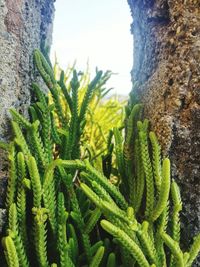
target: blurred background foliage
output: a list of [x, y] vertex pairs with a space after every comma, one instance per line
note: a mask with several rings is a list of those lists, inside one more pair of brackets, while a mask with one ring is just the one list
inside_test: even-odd
[[[125, 116], [125, 110], [124, 108], [127, 102], [127, 98], [123, 96], [112, 94], [112, 88], [107, 88], [107, 82], [114, 73], [110, 71], [106, 71], [101, 78], [98, 84], [94, 90], [92, 96], [91, 100], [88, 107], [88, 111], [86, 117], [86, 123], [83, 134], [81, 140], [81, 149], [82, 147], [81, 156], [83, 158], [90, 158], [96, 168], [101, 169], [102, 157], [107, 150], [107, 142], [110, 129], [116, 128], [123, 128], [123, 124]], [[70, 90], [71, 90], [70, 82], [73, 75], [73, 71], [75, 70], [76, 62], [68, 66], [64, 73], [56, 59], [53, 69], [56, 80], [60, 80], [61, 72], [63, 75], [63, 81], [69, 94], [71, 94]], [[91, 81], [90, 77], [91, 77], [89, 65], [88, 63], [85, 72], [78, 71], [80, 86], [78, 91], [79, 107], [83, 101], [84, 96], [89, 85]], [[65, 100], [65, 97], [62, 91], [60, 89], [61, 98], [61, 102], [63, 106], [63, 110], [65, 111], [65, 116], [70, 120], [71, 112], [70, 114], [69, 106]], [[98, 72], [98, 69], [95, 70]]]

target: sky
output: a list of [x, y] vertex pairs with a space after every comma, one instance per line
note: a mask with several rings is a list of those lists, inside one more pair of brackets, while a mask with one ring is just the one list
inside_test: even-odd
[[108, 87], [114, 87], [113, 93], [127, 95], [131, 89], [131, 77], [130, 73], [133, 63], [133, 39], [130, 32], [131, 16], [128, 4], [126, 0], [57, 0], [55, 3], [55, 10], [56, 8], [53, 32], [53, 44], [51, 50], [51, 58], [54, 59], [55, 51], [59, 63], [64, 70], [69, 64], [73, 64], [74, 60], [77, 60], [76, 66], [78, 70], [86, 70], [87, 61], [89, 60], [90, 71], [94, 73], [95, 67], [104, 71], [109, 70], [117, 74], [113, 76], [108, 83]]

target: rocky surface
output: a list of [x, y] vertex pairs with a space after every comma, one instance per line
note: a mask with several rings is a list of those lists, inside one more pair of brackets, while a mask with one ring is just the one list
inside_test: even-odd
[[[34, 71], [32, 55], [35, 48], [40, 48], [43, 43], [50, 44], [51, 42], [52, 24], [54, 13], [54, 0], [0, 0], [0, 93], [0, 140], [8, 140], [12, 134], [9, 125], [9, 108], [14, 107], [23, 113], [27, 115], [27, 108], [30, 102], [30, 89], [31, 81], [36, 78], [36, 72]], [[7, 171], [7, 162], [5, 159], [5, 154], [3, 150], [0, 150], [0, 222], [0, 234], [2, 229], [2, 224], [5, 220], [4, 199], [5, 201], [4, 195], [6, 183]]]
[[182, 214], [183, 229], [182, 230], [183, 242], [187, 247], [193, 237], [200, 229], [200, 199], [199, 195], [200, 189], [200, 66], [200, 3], [196, 0], [187, 0], [183, 1], [177, 0], [128, 0], [131, 9], [133, 20], [131, 28], [134, 39], [134, 65], [132, 71], [132, 81], [139, 83], [135, 89], [145, 107], [145, 114], [151, 121], [151, 126], [157, 134], [163, 149], [163, 154], [169, 155], [172, 162], [172, 177], [177, 180], [180, 185], [184, 208]]

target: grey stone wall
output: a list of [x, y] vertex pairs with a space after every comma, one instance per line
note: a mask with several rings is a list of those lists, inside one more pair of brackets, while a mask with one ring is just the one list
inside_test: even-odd
[[172, 177], [176, 179], [181, 188], [183, 202], [182, 223], [183, 221], [182, 234], [183, 239], [182, 243], [188, 245], [193, 237], [200, 229], [200, 199], [199, 195], [200, 185], [200, 70], [199, 66], [200, 62], [200, 8], [199, 1], [189, 0], [185, 1], [177, 0], [127, 0], [131, 9], [133, 20], [131, 27], [134, 40], [134, 65], [132, 71], [132, 78], [133, 82], [138, 82], [138, 86], [135, 89], [139, 97], [144, 104], [146, 117], [150, 118], [152, 128], [157, 134], [163, 149], [163, 154], [169, 155], [172, 162]]
[[[22, 113], [27, 114], [27, 108], [30, 102], [30, 87], [31, 83], [35, 78], [35, 73], [33, 65], [33, 50], [36, 48], [40, 48], [42, 43], [51, 44], [52, 25], [54, 13], [54, 0], [0, 0], [0, 139], [5, 140], [9, 139], [11, 134], [8, 117], [9, 117], [9, 108], [14, 107], [21, 111]], [[2, 229], [2, 225], [5, 217], [4, 202], [6, 180], [7, 172], [7, 163], [4, 151], [0, 150], [0, 234]]]

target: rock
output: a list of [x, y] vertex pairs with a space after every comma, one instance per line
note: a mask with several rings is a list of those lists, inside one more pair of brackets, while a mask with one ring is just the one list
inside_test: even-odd
[[156, 1], [150, 0], [128, 0], [132, 12], [133, 22], [131, 26], [131, 30], [134, 37], [134, 63], [132, 71], [132, 78], [133, 82], [137, 82], [138, 86], [135, 90], [140, 100], [144, 103], [145, 111], [145, 116], [151, 120], [151, 127], [156, 133], [161, 144], [164, 156], [169, 156], [172, 162], [172, 176], [178, 183], [181, 188], [181, 193], [183, 201], [182, 224], [182, 243], [186, 248], [196, 233], [200, 231], [200, 200], [199, 196], [200, 184], [200, 109], [199, 101], [200, 83], [200, 70], [199, 66], [200, 58], [200, 8], [199, 1], [160, 0]]
[[[33, 63], [33, 52], [35, 48], [41, 48], [43, 44], [50, 45], [51, 41], [52, 28], [54, 13], [54, 0], [15, 0], [0, 0], [0, 93], [0, 139], [5, 141], [10, 139], [12, 135], [9, 119], [9, 108], [14, 107], [19, 111], [27, 116], [28, 116], [28, 107], [30, 103], [31, 95], [31, 82], [37, 79], [38, 74], [35, 70]], [[0, 165], [0, 208], [4, 208], [6, 179], [8, 173], [8, 169], [6, 159], [5, 151], [0, 151], [1, 160]], [[5, 216], [5, 211], [1, 209], [0, 234]]]

